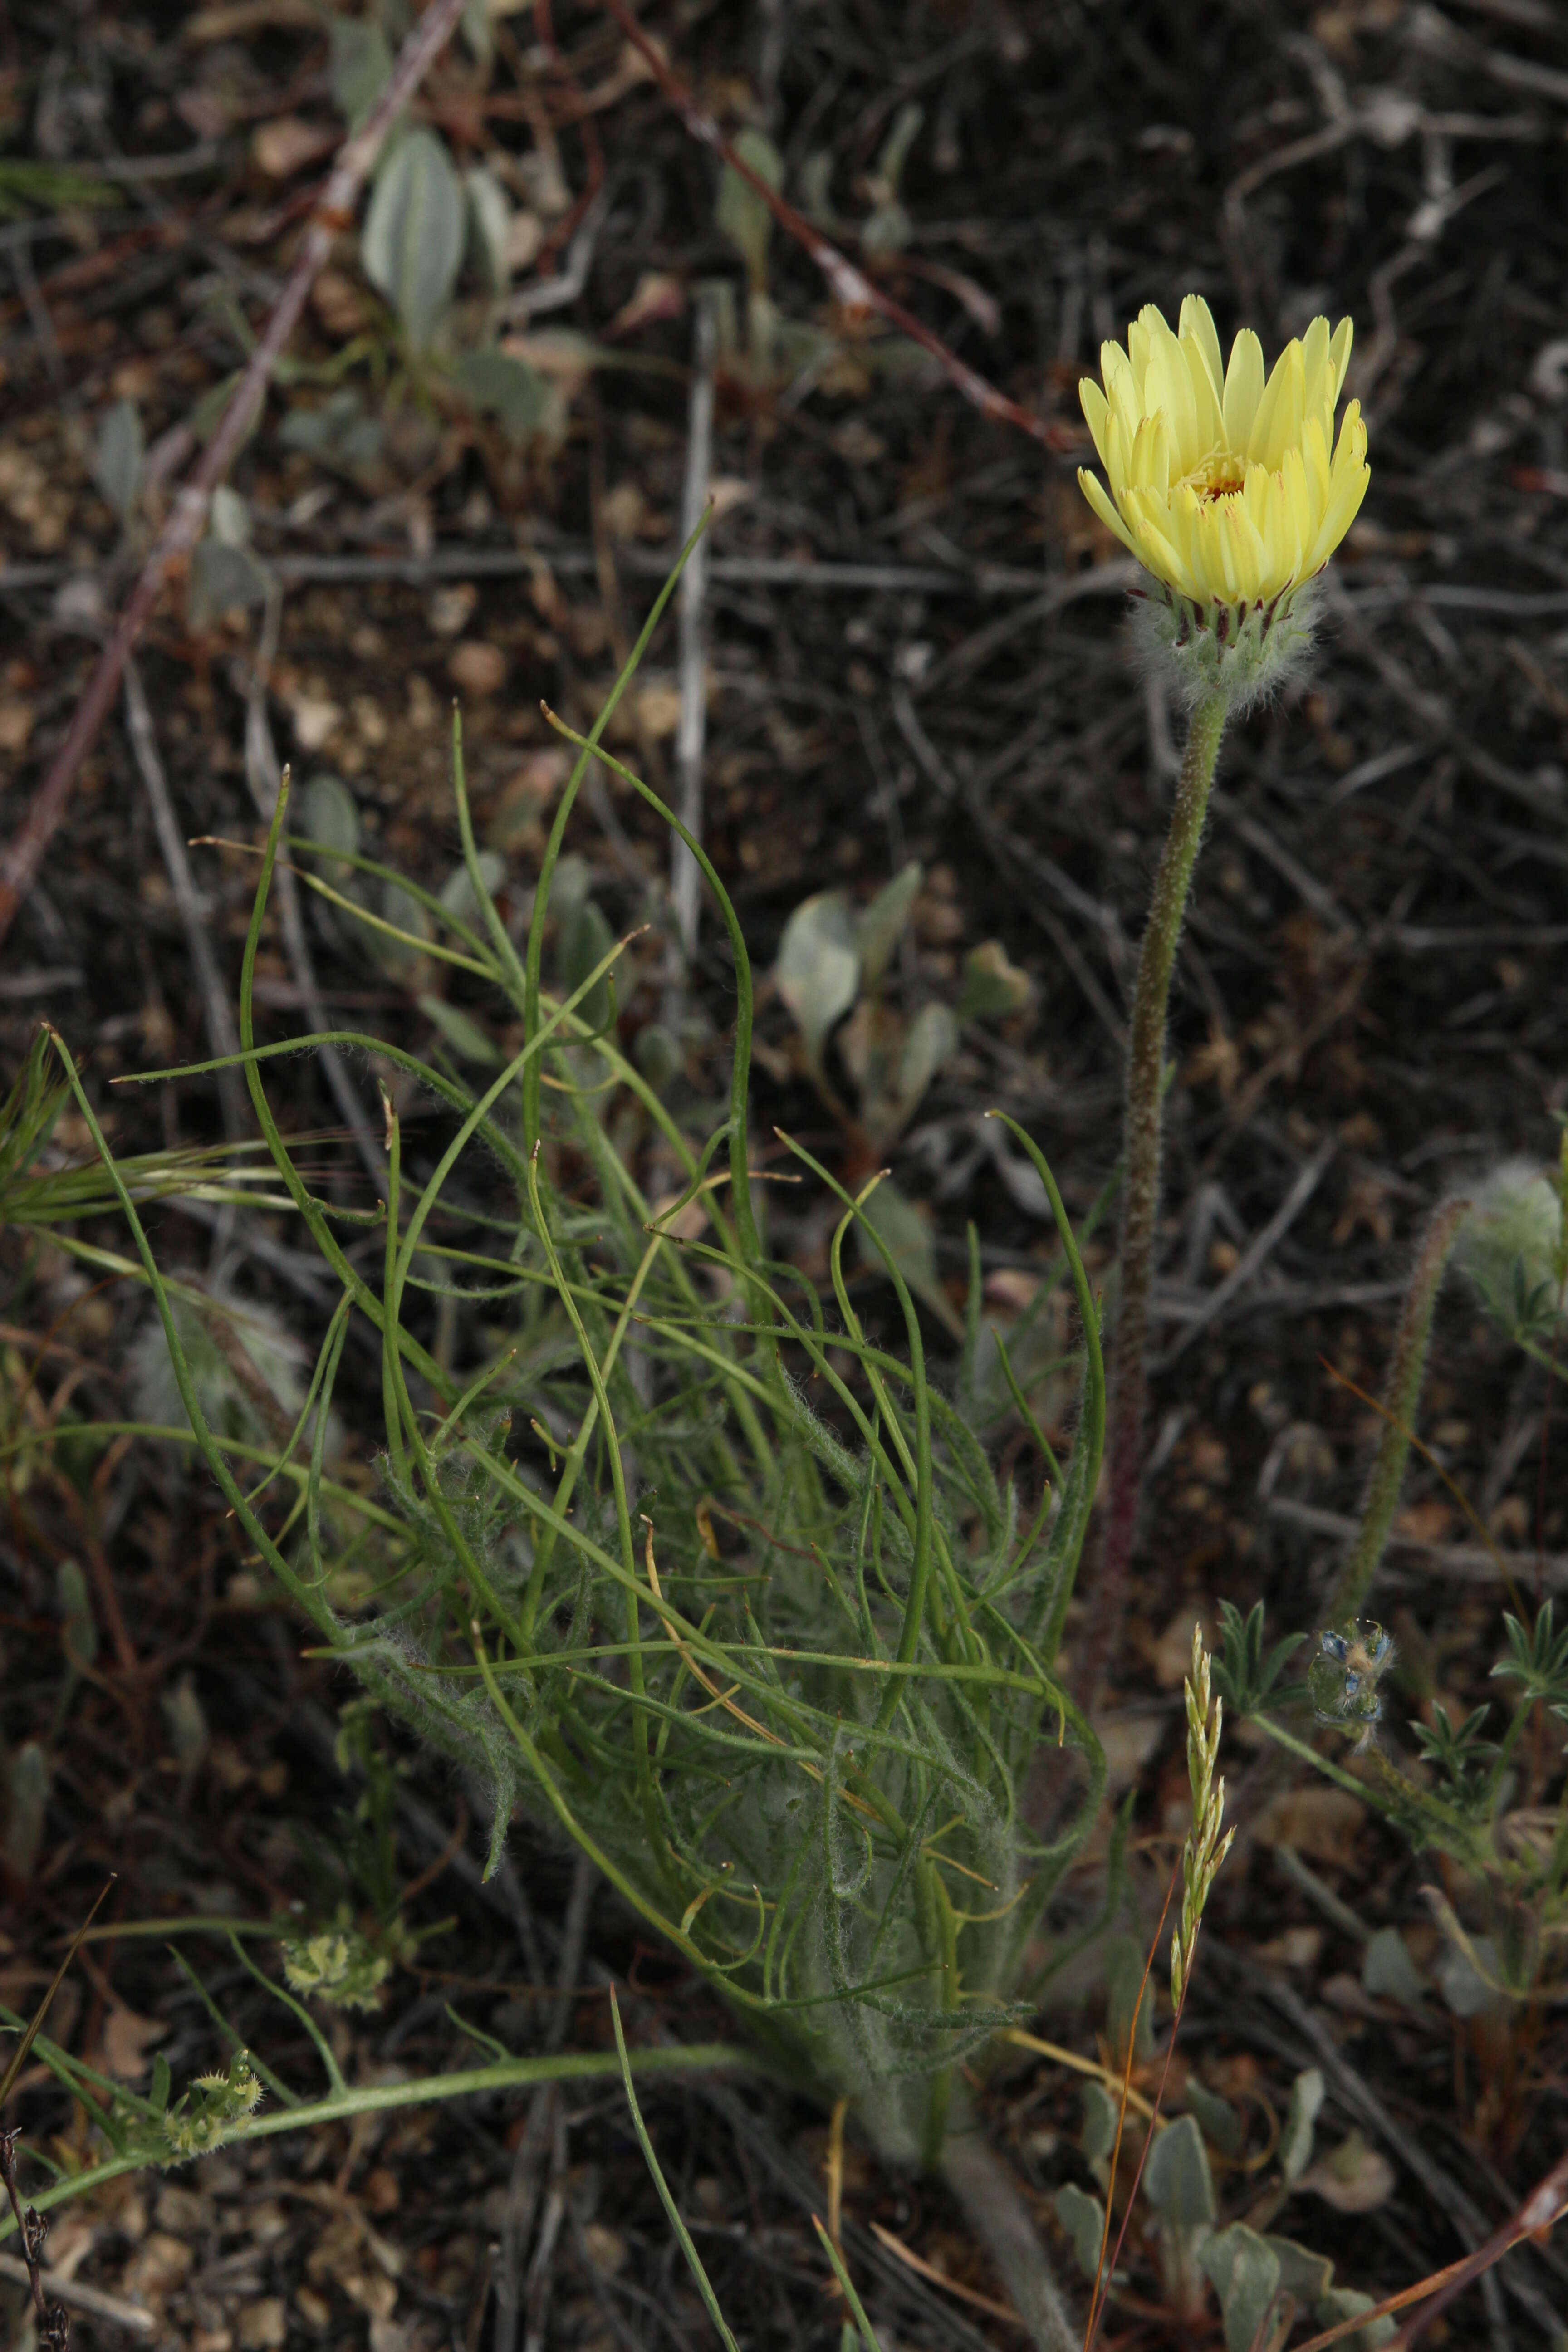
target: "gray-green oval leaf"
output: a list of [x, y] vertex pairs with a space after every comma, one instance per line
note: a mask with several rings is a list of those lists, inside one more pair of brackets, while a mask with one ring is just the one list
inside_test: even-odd
[[135, 508], [141, 486], [145, 453], [144, 436], [138, 410], [131, 401], [123, 398], [106, 412], [100, 427], [93, 457], [93, 477], [100, 492], [121, 523], [128, 523]]
[[429, 349], [437, 321], [452, 292], [461, 261], [466, 228], [464, 190], [442, 141], [421, 126], [409, 131], [390, 153], [379, 171], [362, 239], [362, 259], [368, 278], [395, 306], [413, 350], [421, 352]]
[[785, 925], [774, 969], [779, 992], [799, 1029], [812, 1066], [817, 1069], [828, 1035], [855, 1001], [860, 976], [858, 928], [844, 893], [835, 890], [815, 895], [796, 908]]

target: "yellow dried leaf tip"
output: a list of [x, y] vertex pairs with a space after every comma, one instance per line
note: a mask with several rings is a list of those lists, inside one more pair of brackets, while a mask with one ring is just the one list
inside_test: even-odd
[[[1083, 409], [1110, 488], [1082, 468], [1079, 481], [1097, 514], [1159, 583], [1172, 624], [1157, 633], [1173, 651], [1192, 646], [1203, 684], [1232, 683], [1245, 695], [1274, 683], [1283, 643], [1265, 660], [1266, 643], [1343, 540], [1367, 488], [1366, 431], [1357, 402], [1348, 404], [1335, 443], [1334, 415], [1350, 356], [1352, 330], [1348, 317], [1332, 332], [1322, 316], [1284, 348], [1267, 379], [1259, 339], [1248, 329], [1237, 333], [1226, 365], [1209, 308], [1200, 297], [1188, 296], [1174, 334], [1157, 307], [1145, 306], [1129, 330], [1127, 348], [1107, 341], [1101, 352], [1103, 389], [1087, 377], [1079, 383]], [[1304, 644], [1305, 628], [1284, 633]]]

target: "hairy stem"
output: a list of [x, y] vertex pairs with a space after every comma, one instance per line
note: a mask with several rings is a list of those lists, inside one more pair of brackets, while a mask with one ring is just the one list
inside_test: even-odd
[[981, 2137], [965, 2095], [955, 2099], [952, 2126], [941, 2158], [940, 2170], [973, 2231], [990, 2253], [1010, 2300], [1037, 2352], [1078, 2352], [1079, 2335], [1016, 2177]]
[[1401, 1312], [1383, 1400], [1384, 1416], [1377, 1449], [1363, 1496], [1358, 1533], [1332, 1594], [1328, 1622], [1336, 1626], [1358, 1617], [1383, 1554], [1402, 1486], [1424, 1380], [1433, 1318], [1443, 1275], [1471, 1203], [1459, 1199], [1446, 1203], [1432, 1219], [1419, 1250]]
[[1125, 1085], [1125, 1169], [1120, 1253], [1120, 1297], [1114, 1345], [1114, 1379], [1108, 1430], [1110, 1488], [1106, 1529], [1082, 1685], [1087, 1704], [1117, 1643], [1139, 1506], [1146, 1391], [1145, 1358], [1161, 1172], [1163, 1055], [1171, 974], [1226, 715], [1226, 698], [1216, 690], [1194, 709], [1185, 753], [1155, 882], [1139, 963]]

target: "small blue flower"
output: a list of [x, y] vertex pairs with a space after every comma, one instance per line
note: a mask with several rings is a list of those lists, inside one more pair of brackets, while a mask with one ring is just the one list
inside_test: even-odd
[[1358, 1732], [1354, 1753], [1363, 1753], [1373, 1743], [1384, 1706], [1379, 1683], [1395, 1655], [1394, 1640], [1379, 1623], [1370, 1621], [1320, 1632], [1318, 1653], [1309, 1666], [1308, 1684], [1319, 1721]]

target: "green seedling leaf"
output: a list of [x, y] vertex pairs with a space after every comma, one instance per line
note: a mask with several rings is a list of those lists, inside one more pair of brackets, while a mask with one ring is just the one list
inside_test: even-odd
[[293, 407], [282, 421], [279, 436], [285, 448], [300, 451], [331, 469], [355, 478], [374, 466], [382, 452], [384, 434], [380, 420], [368, 415], [357, 392], [344, 387], [314, 408]]
[[896, 1082], [900, 1126], [908, 1125], [931, 1083], [959, 1046], [960, 1032], [957, 1018], [947, 1005], [933, 1002], [923, 1006], [908, 1027], [900, 1055]]
[[868, 259], [889, 259], [907, 247], [913, 232], [913, 224], [906, 207], [896, 198], [890, 198], [879, 205], [867, 220], [861, 232], [861, 248]]
[[832, 890], [809, 898], [795, 909], [784, 927], [773, 971], [778, 991], [800, 1032], [811, 1069], [820, 1073], [824, 1047], [833, 1029], [854, 1003], [860, 979], [858, 926], [844, 891]]
[[[604, 914], [591, 898], [584, 898], [562, 924], [559, 949], [559, 971], [563, 992], [569, 994], [579, 988], [615, 947], [615, 936]], [[612, 1017], [613, 998], [610, 980], [607, 974], [583, 1001], [579, 1015], [595, 1030], [603, 1030]]]
[[678, 1040], [663, 1024], [653, 1021], [637, 1034], [633, 1051], [637, 1066], [657, 1095], [664, 1095], [684, 1069], [684, 1058]]
[[1436, 1961], [1434, 1972], [1441, 1996], [1453, 2015], [1464, 2021], [1480, 2015], [1499, 2002], [1499, 1955], [1494, 1939], [1484, 1935], [1468, 1938], [1468, 1950], [1456, 1941], [1447, 1943]]
[[1206, 2141], [1222, 2156], [1233, 2158], [1239, 2153], [1243, 2136], [1240, 2117], [1232, 2104], [1194, 2079], [1189, 2079], [1184, 2095], [1188, 2110], [1194, 2116]]
[[62, 1561], [57, 1571], [57, 1590], [62, 1622], [62, 1633], [67, 1654], [73, 1665], [92, 1665], [98, 1654], [99, 1638], [86, 1577], [77, 1562], [68, 1559]]
[[1256, 1712], [1276, 1685], [1288, 1660], [1307, 1637], [1303, 1633], [1289, 1635], [1264, 1652], [1264, 1603], [1257, 1602], [1245, 1619], [1232, 1602], [1222, 1601], [1219, 1605], [1222, 1637], [1221, 1649], [1213, 1661], [1213, 1683], [1233, 1719]]
[[359, 852], [361, 833], [358, 805], [351, 790], [335, 775], [324, 771], [309, 780], [301, 793], [301, 829], [305, 837], [338, 853], [337, 858], [318, 860], [320, 872], [340, 887], [348, 884], [353, 870], [351, 862]]
[[1352, 2131], [1336, 2149], [1319, 2159], [1302, 2175], [1297, 2186], [1318, 2196], [1336, 2211], [1356, 2213], [1372, 2210], [1385, 2202], [1396, 2186], [1393, 2164], [1379, 2151], [1369, 2147], [1359, 2131]]
[[[750, 285], [754, 291], [763, 291], [767, 284], [767, 258], [773, 223], [772, 214], [763, 198], [731, 165], [725, 166], [721, 182], [715, 215], [718, 229], [738, 248], [745, 263]], [[769, 187], [777, 192], [784, 181], [784, 164], [777, 149], [762, 131], [748, 127], [741, 131], [733, 142], [736, 153]]]
[[209, 513], [208, 536], [227, 547], [242, 549], [250, 545], [252, 534], [250, 509], [245, 498], [226, 483], [214, 490]]
[[453, 290], [461, 261], [467, 219], [463, 188], [444, 143], [433, 131], [421, 127], [411, 130], [384, 159], [378, 172], [362, 240], [362, 262], [372, 283], [393, 303], [415, 353], [429, 350], [437, 321]]
[[499, 1048], [480, 1024], [468, 1013], [432, 993], [422, 993], [416, 999], [419, 1009], [435, 1026], [450, 1047], [463, 1060], [479, 1066], [498, 1066], [503, 1058]]
[[191, 1673], [187, 1670], [170, 1689], [160, 1695], [160, 1706], [164, 1718], [172, 1753], [184, 1773], [193, 1771], [206, 1752], [210, 1739], [209, 1728]]
[[1057, 2189], [1053, 2201], [1057, 2220], [1069, 2237], [1078, 2266], [1084, 2277], [1092, 2280], [1098, 2273], [1104, 2238], [1104, 2212], [1101, 2203], [1077, 2185], [1068, 2183]]
[[1143, 2186], [1150, 2201], [1171, 2230], [1187, 2238], [1205, 2225], [1213, 2225], [1216, 2210], [1212, 2177], [1202, 2135], [1195, 2118], [1189, 2115], [1176, 2118], [1152, 2140], [1144, 2167]]
[[905, 929], [922, 884], [924, 868], [917, 860], [908, 863], [876, 896], [858, 916], [856, 934], [864, 986], [874, 990], [879, 986]]
[[1499, 1752], [1497, 1743], [1485, 1737], [1491, 1708], [1484, 1704], [1472, 1710], [1462, 1723], [1456, 1725], [1442, 1701], [1433, 1702], [1430, 1724], [1413, 1722], [1410, 1727], [1423, 1759], [1433, 1765], [1446, 1797], [1462, 1811], [1479, 1818], [1489, 1812], [1492, 1802], [1490, 1764]]
[[962, 1019], [1003, 1019], [1026, 1009], [1034, 989], [1028, 975], [1011, 962], [1001, 942], [990, 940], [970, 950], [965, 959], [963, 983], [957, 1010]]
[[1210, 2239], [1199, 2260], [1220, 2295], [1226, 2352], [1251, 2352], [1280, 2284], [1280, 2258], [1267, 2240], [1244, 2225], [1236, 2224]]
[[1391, 1997], [1411, 2010], [1420, 2010], [1427, 1990], [1399, 1929], [1390, 1926], [1375, 1932], [1368, 1942], [1363, 1954], [1361, 1977], [1363, 1990], [1372, 1998]]
[[510, 278], [509, 254], [513, 206], [500, 181], [485, 165], [470, 166], [463, 177], [468, 207], [469, 250], [489, 289], [496, 295], [505, 290]]
[[4, 1836], [0, 1840], [0, 1853], [8, 1868], [23, 1880], [31, 1880], [43, 1845], [50, 1777], [47, 1755], [41, 1742], [32, 1738], [17, 1748], [9, 1759], [5, 1774], [6, 1811]]
[[1279, 2149], [1279, 2168], [1288, 2184], [1295, 2185], [1311, 2162], [1315, 2121], [1322, 2105], [1325, 2086], [1321, 2071], [1310, 2067], [1298, 2074], [1293, 2083]]
[[[1315, 2305], [1313, 2316], [1323, 2329], [1342, 2324], [1374, 2307], [1373, 2296], [1360, 2290], [1342, 2287], [1331, 2289]], [[1377, 2352], [1395, 2335], [1395, 2322], [1386, 2314], [1343, 2340], [1348, 2352]]]
[[383, 920], [405, 937], [394, 937], [387, 931], [361, 925], [365, 943], [375, 959], [392, 976], [402, 979], [413, 971], [419, 960], [421, 944], [431, 938], [433, 928], [430, 914], [421, 900], [393, 880], [382, 883], [379, 910]]
[[226, 612], [258, 607], [267, 602], [269, 578], [264, 566], [246, 549], [210, 536], [200, 542], [192, 555], [187, 596], [187, 612], [192, 629], [204, 630]]
[[1492, 1675], [1520, 1684], [1521, 1703], [1542, 1702], [1560, 1717], [1568, 1717], [1568, 1626], [1559, 1632], [1554, 1629], [1554, 1603], [1549, 1598], [1542, 1605], [1532, 1627], [1528, 1630], [1512, 1613], [1505, 1613], [1504, 1623], [1510, 1655], [1492, 1667]]
[[93, 478], [100, 493], [123, 527], [130, 522], [139, 499], [145, 458], [144, 436], [138, 410], [132, 402], [123, 398], [107, 411], [100, 426], [92, 461]]
[[1334, 2265], [1332, 2260], [1292, 2240], [1271, 2234], [1265, 2240], [1279, 2263], [1279, 2289], [1291, 2296], [1299, 2306], [1319, 2303], [1330, 2291]]
[[551, 409], [551, 389], [542, 373], [523, 361], [495, 351], [484, 350], [465, 353], [457, 363], [453, 377], [467, 404], [479, 414], [493, 415], [508, 440], [520, 447], [545, 425]]
[[494, 54], [493, 17], [499, 13], [492, 0], [464, 0], [461, 20], [461, 29], [464, 40], [476, 60], [482, 66], [488, 66]]
[[507, 879], [506, 859], [492, 848], [476, 852], [474, 877], [464, 863], [454, 866], [438, 894], [440, 906], [458, 922], [472, 927], [482, 913], [479, 889], [493, 899]]
[[910, 152], [924, 122], [924, 110], [918, 101], [908, 100], [899, 109], [876, 164], [875, 178], [882, 194], [890, 197], [898, 193]]
[[335, 14], [328, 20], [331, 43], [331, 87], [333, 102], [344, 116], [351, 130], [357, 129], [370, 112], [390, 76], [393, 61], [391, 48], [376, 18], [356, 19]]
[[868, 257], [886, 257], [901, 250], [908, 243], [913, 228], [909, 214], [899, 199], [899, 187], [910, 150], [924, 121], [924, 109], [912, 100], [900, 108], [868, 183], [876, 205], [861, 232], [862, 248]]
[[1116, 2139], [1119, 2117], [1119, 2105], [1103, 2084], [1090, 2080], [1084, 2084], [1081, 2094], [1082, 2123], [1082, 2152], [1086, 2162], [1094, 2169], [1108, 2161]]
[[882, 1271], [882, 1263], [870, 1234], [874, 1233], [884, 1244], [909, 1288], [958, 1337], [962, 1330], [962, 1320], [942, 1286], [938, 1275], [933, 1232], [929, 1213], [908, 1198], [889, 1179], [884, 1179], [862, 1203], [860, 1213], [870, 1234], [857, 1226], [857, 1247], [867, 1270]]

